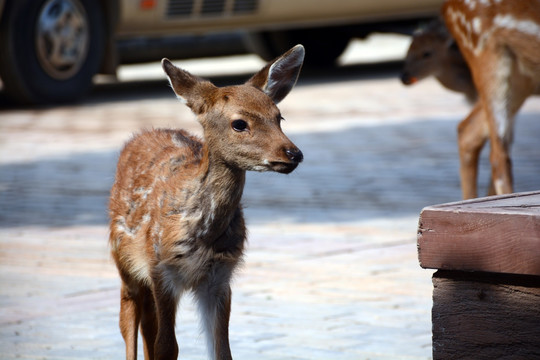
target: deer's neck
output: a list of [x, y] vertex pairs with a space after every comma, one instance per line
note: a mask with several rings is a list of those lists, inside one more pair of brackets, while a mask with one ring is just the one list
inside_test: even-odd
[[209, 152], [205, 145], [203, 150], [204, 154], [202, 164], [202, 170], [199, 185], [193, 198], [197, 203], [191, 205], [201, 217], [198, 225], [199, 233], [195, 235], [206, 243], [212, 243], [222, 236], [234, 223], [239, 221], [238, 217], [242, 216], [240, 203], [245, 182], [245, 171], [233, 168], [219, 160], [216, 156]]
[[202, 188], [213, 202], [213, 208], [221, 215], [225, 215], [230, 212], [233, 212], [239, 206], [242, 195], [245, 182], [245, 171], [234, 168], [229, 166], [213, 156], [212, 154], [208, 154], [208, 163], [202, 183]]

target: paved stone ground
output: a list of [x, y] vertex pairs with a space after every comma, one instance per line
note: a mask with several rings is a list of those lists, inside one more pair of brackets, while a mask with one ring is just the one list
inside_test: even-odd
[[[432, 80], [407, 89], [397, 81], [398, 68], [390, 63], [382, 66], [348, 64], [334, 71], [304, 73], [297, 87], [280, 106], [285, 117], [284, 130], [305, 153], [305, 162], [291, 175], [249, 173], [244, 200], [250, 234], [246, 262], [233, 284], [233, 309], [231, 321], [231, 344], [235, 359], [429, 359], [431, 355], [431, 271], [419, 268], [416, 256], [416, 228], [418, 216], [424, 206], [460, 199], [455, 126], [469, 109], [461, 96], [447, 92]], [[124, 345], [117, 327], [119, 280], [107, 250], [107, 199], [120, 146], [134, 132], [144, 127], [177, 126], [199, 131], [191, 114], [174, 97], [164, 80], [131, 80], [118, 84], [101, 84], [82, 105], [23, 110], [4, 103], [0, 111], [0, 350], [0, 359], [122, 359]], [[529, 99], [518, 118], [513, 155], [517, 191], [537, 190], [540, 186], [540, 97]], [[182, 299], [177, 329], [183, 359], [205, 359], [205, 347], [191, 299]], [[237, 70], [260, 66], [256, 59], [231, 59]], [[239, 82], [247, 76], [212, 76], [219, 83]], [[205, 69], [230, 64], [221, 60], [195, 63]], [[484, 153], [480, 177], [487, 184], [489, 167]], [[194, 62], [182, 62], [189, 71]]]

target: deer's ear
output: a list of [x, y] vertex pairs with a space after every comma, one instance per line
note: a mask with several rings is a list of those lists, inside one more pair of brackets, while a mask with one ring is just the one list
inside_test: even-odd
[[216, 87], [211, 83], [173, 65], [170, 60], [164, 58], [162, 61], [162, 66], [168, 78], [170, 84], [177, 97], [189, 107], [197, 114], [199, 114], [205, 111], [204, 107], [210, 104], [209, 98], [210, 99]]
[[283, 100], [295, 85], [299, 75], [304, 59], [305, 51], [303, 45], [297, 45], [284, 54], [268, 64], [251, 78], [246, 84], [257, 87], [265, 92], [276, 104]]
[[193, 91], [197, 84], [200, 80], [188, 72], [179, 68], [172, 64], [170, 60], [163, 58], [162, 61], [162, 67], [166, 74], [168, 78], [170, 84], [173, 90], [177, 96], [182, 102], [187, 103], [190, 97], [190, 95]]

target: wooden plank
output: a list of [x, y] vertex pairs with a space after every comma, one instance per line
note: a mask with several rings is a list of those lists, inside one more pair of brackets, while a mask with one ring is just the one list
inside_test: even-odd
[[434, 287], [432, 316], [433, 328], [433, 360], [469, 359], [486, 360], [499, 359], [540, 359], [540, 282], [540, 278], [528, 276], [475, 273], [466, 273], [454, 271], [437, 271], [432, 278]]
[[481, 213], [514, 214], [530, 214], [536, 216], [540, 216], [540, 191], [530, 192], [516, 193], [504, 195], [478, 198], [427, 207], [430, 208], [446, 209], [454, 211], [481, 212]]
[[418, 249], [420, 265], [425, 268], [453, 270], [478, 271], [532, 275], [540, 275], [540, 192], [534, 192], [494, 197], [490, 197], [434, 206], [424, 208], [420, 216], [418, 232]]

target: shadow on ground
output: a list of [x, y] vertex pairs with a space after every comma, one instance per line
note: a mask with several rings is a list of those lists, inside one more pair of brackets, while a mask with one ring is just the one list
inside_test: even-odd
[[[249, 173], [244, 198], [247, 220], [252, 223], [278, 219], [293, 222], [347, 222], [379, 217], [417, 216], [424, 206], [460, 199], [456, 142], [454, 121], [425, 121], [402, 124], [350, 128], [343, 131], [319, 133], [297, 133], [291, 138], [305, 153], [305, 162], [291, 175]], [[0, 166], [0, 227], [34, 226], [106, 225], [108, 192], [113, 181], [117, 152], [97, 152], [67, 155], [38, 162], [18, 163]], [[537, 136], [540, 132], [540, 122], [535, 120], [536, 114], [523, 114], [518, 118], [513, 151], [516, 191], [530, 191], [539, 189], [540, 159], [538, 155]], [[484, 150], [480, 176], [482, 185], [487, 185], [489, 167]], [[482, 186], [481, 193], [485, 193], [486, 186]]]

